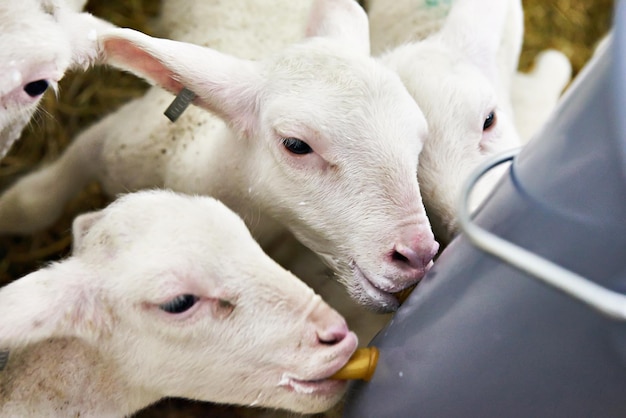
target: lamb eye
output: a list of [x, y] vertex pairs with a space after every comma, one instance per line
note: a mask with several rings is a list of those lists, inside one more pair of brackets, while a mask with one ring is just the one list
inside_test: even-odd
[[47, 80], [42, 79], [28, 83], [24, 86], [24, 90], [29, 96], [34, 98], [41, 95], [46, 91], [49, 86], [49, 84]]
[[189, 294], [183, 294], [185, 295], [180, 295], [169, 301], [165, 303], [159, 305], [159, 308], [164, 311], [169, 313], [176, 314], [184, 312], [190, 309], [198, 300], [196, 296]]
[[301, 140], [293, 137], [283, 138], [282, 142], [286, 149], [290, 151], [291, 153], [300, 155], [307, 154], [313, 152], [312, 148], [308, 144]]
[[485, 120], [483, 126], [483, 131], [485, 131], [489, 129], [495, 122], [496, 120], [495, 114], [493, 111], [489, 113], [489, 114]]

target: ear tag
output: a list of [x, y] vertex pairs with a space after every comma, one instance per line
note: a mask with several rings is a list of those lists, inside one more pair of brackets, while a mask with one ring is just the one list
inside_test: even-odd
[[0, 371], [4, 370], [5, 367], [8, 362], [9, 355], [10, 351], [7, 349], [1, 349], [0, 352]]
[[178, 94], [173, 101], [164, 112], [165, 116], [173, 122], [174, 122], [178, 119], [193, 100], [195, 99], [196, 95], [193, 91], [190, 90], [184, 87]]

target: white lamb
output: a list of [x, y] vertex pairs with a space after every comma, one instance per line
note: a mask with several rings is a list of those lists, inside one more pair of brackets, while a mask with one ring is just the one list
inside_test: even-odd
[[[420, 156], [418, 175], [421, 192], [435, 235], [440, 242], [448, 243], [456, 233], [456, 205], [461, 187], [470, 172], [489, 156], [522, 145], [515, 123], [510, 98], [513, 79], [517, 67], [523, 32], [522, 6], [520, 0], [456, 0], [450, 9], [450, 1], [398, 1], [392, 3], [382, 0], [368, 0], [373, 40], [384, 39], [376, 43], [380, 49], [395, 47], [382, 54], [381, 60], [399, 74], [409, 91], [425, 114], [429, 127], [429, 137]], [[497, 172], [478, 184], [474, 206], [484, 199], [499, 177]], [[430, 33], [439, 25], [443, 25], [440, 30]], [[435, 11], [428, 10], [428, 4], [432, 4]], [[402, 43], [412, 37], [417, 40]], [[428, 20], [423, 16], [431, 16], [433, 20]]]
[[[284, 226], [306, 246], [322, 257], [348, 289], [354, 300], [378, 310], [392, 310], [399, 305], [392, 293], [419, 281], [431, 265], [438, 248], [423, 207], [416, 176], [418, 158], [427, 129], [424, 117], [396, 74], [369, 56], [369, 39], [367, 16], [354, 0], [319, 0], [314, 3], [305, 41], [292, 43], [301, 26], [284, 17], [305, 14], [304, 2], [240, 0], [236, 2], [164, 2], [163, 23], [172, 37], [210, 45], [215, 49], [150, 37], [128, 29], [114, 29], [101, 39], [108, 62], [137, 73], [178, 94], [184, 85], [197, 94], [195, 104], [216, 113], [221, 119], [202, 109], [190, 107], [174, 125], [161, 115], [173, 97], [156, 87], [83, 133], [57, 162], [19, 181], [0, 198], [0, 232], [23, 233], [45, 227], [59, 215], [65, 201], [88, 182], [97, 178], [111, 195], [124, 191], [161, 186], [188, 193], [216, 196], [242, 216], [261, 243], [266, 244]], [[255, 62], [235, 55], [261, 59]]]
[[[504, 26], [504, 36], [500, 44], [499, 54], [501, 60], [500, 77], [505, 78], [505, 83], [510, 86], [510, 92], [516, 128], [524, 144], [544, 125], [558, 101], [563, 90], [570, 80], [572, 71], [570, 62], [564, 54], [552, 49], [545, 50], [536, 57], [534, 67], [527, 73], [516, 71], [523, 33], [523, 15], [520, 0], [509, 0], [509, 11], [507, 20]], [[369, 0], [366, 4], [370, 18], [372, 53], [379, 54], [404, 43], [422, 40], [441, 29], [454, 0], [401, 0], [397, 1]]]
[[511, 99], [513, 107], [516, 128], [524, 144], [530, 140], [544, 127], [557, 105], [564, 89], [571, 80], [572, 70], [570, 61], [563, 53], [551, 49], [547, 49], [538, 54], [534, 62], [533, 68], [527, 73], [517, 72], [512, 81]]
[[343, 318], [301, 281], [275, 263], [260, 249], [239, 217], [213, 198], [186, 196], [167, 191], [145, 191], [126, 195], [101, 211], [79, 216], [73, 223], [73, 256], [23, 277], [0, 289], [0, 348], [9, 348], [8, 364], [0, 364], [0, 417], [62, 416], [67, 417], [124, 417], [166, 396], [180, 397], [223, 403], [266, 406], [307, 413], [325, 411], [338, 401], [346, 389], [346, 382], [326, 379], [345, 364], [357, 346], [356, 336], [349, 331]]
[[0, 2], [0, 159], [4, 156], [19, 137], [24, 127], [29, 121], [45, 91], [50, 88], [56, 91], [58, 82], [69, 68], [85, 68], [96, 61], [97, 53], [97, 31], [111, 26], [87, 13], [76, 12], [83, 6], [84, 1], [76, 0], [67, 4], [62, 0], [19, 0]]

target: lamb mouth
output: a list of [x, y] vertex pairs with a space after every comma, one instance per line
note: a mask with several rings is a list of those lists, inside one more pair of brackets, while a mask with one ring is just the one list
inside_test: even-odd
[[[284, 372], [277, 386], [284, 386], [288, 390], [303, 395], [334, 397], [342, 393], [348, 385], [348, 380], [340, 380], [331, 378], [334, 374], [344, 366], [349, 359], [349, 356], [345, 357], [342, 356], [337, 358], [327, 365], [326, 369], [313, 378], [306, 379], [300, 378], [288, 372]], [[356, 348], [356, 341], [355, 346], [350, 355]]]
[[340, 393], [345, 388], [349, 381], [331, 379], [327, 377], [327, 378], [312, 380], [303, 380], [288, 376], [284, 376], [278, 386], [283, 386], [288, 390], [299, 394], [321, 396], [334, 396]]
[[352, 262], [351, 265], [353, 273], [357, 283], [369, 298], [366, 302], [369, 305], [385, 312], [391, 312], [397, 310], [400, 304], [400, 302], [395, 294], [381, 289], [374, 284], [363, 272], [355, 262]]

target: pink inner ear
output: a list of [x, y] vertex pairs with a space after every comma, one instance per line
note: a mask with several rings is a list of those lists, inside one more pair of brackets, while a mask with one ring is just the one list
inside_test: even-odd
[[111, 38], [104, 41], [104, 48], [108, 56], [119, 65], [148, 79], [151, 80], [163, 88], [173, 93], [177, 94], [184, 86], [175, 79], [176, 74], [147, 52], [138, 47], [134, 44], [124, 39]]

